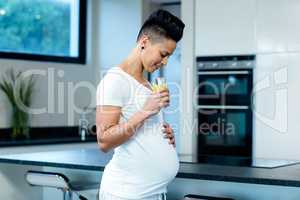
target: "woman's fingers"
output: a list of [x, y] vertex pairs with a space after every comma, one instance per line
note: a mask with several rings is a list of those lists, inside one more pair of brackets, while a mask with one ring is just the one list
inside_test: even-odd
[[174, 149], [176, 147], [175, 140], [175, 138], [169, 140], [169, 144], [173, 145]]
[[169, 144], [175, 144], [175, 139], [174, 135], [170, 133], [166, 133], [164, 137], [165, 138], [169, 140]]
[[165, 137], [171, 139], [175, 138], [174, 137], [173, 130], [169, 127], [165, 127], [167, 128], [164, 128]]
[[161, 91], [157, 93], [160, 97], [164, 97], [169, 96], [169, 90], [164, 90], [162, 91]]
[[166, 126], [165, 129], [166, 132], [173, 135], [173, 130], [170, 126]]
[[167, 88], [165, 88], [161, 90], [160, 89], [159, 93], [166, 93], [164, 92], [169, 93], [169, 89]]
[[164, 107], [169, 106], [170, 102], [170, 100], [169, 95], [163, 95], [163, 97], [160, 93], [156, 93], [155, 95], [154, 93], [154, 99], [158, 101], [159, 101], [160, 105], [160, 107]]
[[161, 101], [164, 102], [169, 102], [170, 101], [168, 96], [166, 97], [161, 98]]
[[164, 138], [165, 138], [169, 139], [168, 143], [173, 145], [174, 149], [176, 146], [176, 144], [174, 135], [173, 130], [168, 123], [164, 123], [163, 126], [163, 132], [165, 133]]
[[165, 98], [161, 98], [161, 105], [162, 107], [166, 107], [170, 105], [170, 102], [169, 97], [163, 97]]
[[155, 99], [156, 99], [160, 101], [159, 105], [162, 109], [162, 107], [166, 107], [170, 105], [170, 100], [169, 91], [166, 89], [165, 89], [161, 91], [156, 93], [153, 93]]
[[173, 138], [169, 140], [169, 144], [175, 144], [175, 138]]
[[170, 125], [166, 122], [164, 122], [163, 125], [164, 128], [168, 127]]

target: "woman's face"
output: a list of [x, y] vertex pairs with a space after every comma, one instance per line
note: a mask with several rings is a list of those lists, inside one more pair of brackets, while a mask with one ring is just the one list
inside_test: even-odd
[[146, 40], [146, 41], [140, 45], [145, 47], [144, 48], [141, 52], [141, 59], [144, 70], [150, 73], [151, 73], [167, 64], [168, 60], [168, 59], [175, 49], [176, 47], [176, 43], [174, 40], [165, 38], [158, 42], [151, 42], [150, 40]]

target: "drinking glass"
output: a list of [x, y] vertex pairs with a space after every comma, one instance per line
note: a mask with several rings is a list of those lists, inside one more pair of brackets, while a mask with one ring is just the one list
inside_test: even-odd
[[[152, 89], [154, 92], [158, 92], [160, 91], [168, 88], [167, 86], [166, 79], [163, 77], [157, 77], [157, 79], [156, 77], [152, 83]], [[159, 114], [159, 118], [161, 126], [163, 126], [164, 123], [163, 108], [161, 108]]]

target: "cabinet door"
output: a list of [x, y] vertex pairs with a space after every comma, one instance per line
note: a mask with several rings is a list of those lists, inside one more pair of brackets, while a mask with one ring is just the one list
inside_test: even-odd
[[[254, 157], [273, 158], [290, 158], [289, 147], [293, 142], [299, 140], [298, 138], [293, 138], [292, 129], [287, 125], [298, 118], [290, 118], [291, 114], [287, 109], [298, 109], [296, 108], [291, 108], [288, 100], [294, 95], [290, 93], [291, 86], [295, 84], [291, 81], [290, 76], [294, 73], [291, 67], [291, 63], [289, 61], [289, 54], [281, 54], [278, 53], [274, 54], [257, 54], [257, 63], [255, 71], [253, 95], [254, 105], [253, 109], [254, 123], [254, 132], [253, 141]], [[295, 128], [293, 132], [298, 131]]]
[[254, 53], [256, 48], [255, 35], [255, 0], [204, 0], [196, 0], [196, 7], [195, 22], [196, 32], [195, 36], [196, 44], [196, 56], [207, 55], [239, 54], [250, 54]]
[[299, 37], [300, 33], [300, 25], [299, 21], [300, 15], [299, 9], [300, 9], [300, 0], [279, 0], [275, 1], [271, 0], [258, 0], [257, 3], [256, 27], [257, 49], [257, 53], [276, 53], [289, 51], [290, 52], [300, 51], [300, 41]]
[[258, 0], [257, 3], [256, 29], [257, 43], [257, 53], [267, 53], [284, 52], [288, 50], [288, 39], [289, 35], [288, 18], [290, 10], [288, 9], [291, 7], [288, 2], [290, 0], [279, 0], [275, 1], [271, 0]]

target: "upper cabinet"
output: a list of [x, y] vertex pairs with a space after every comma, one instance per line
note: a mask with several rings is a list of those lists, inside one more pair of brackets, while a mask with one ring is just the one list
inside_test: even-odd
[[269, 0], [257, 0], [257, 16], [256, 20], [257, 41], [257, 53], [274, 53], [290, 51], [300, 51], [300, 26], [299, 22], [300, 14], [300, 0], [279, 0], [275, 1]]
[[195, 40], [196, 44], [195, 49], [196, 56], [209, 55], [251, 54], [268, 53], [296, 52], [300, 52], [300, 25], [299, 21], [300, 15], [300, 0], [278, 0], [276, 1], [270, 0], [195, 0]]
[[254, 0], [203, 0], [196, 0], [195, 28], [196, 56], [210, 55], [249, 54], [254, 54], [256, 49], [255, 34], [255, 11], [256, 1]]

